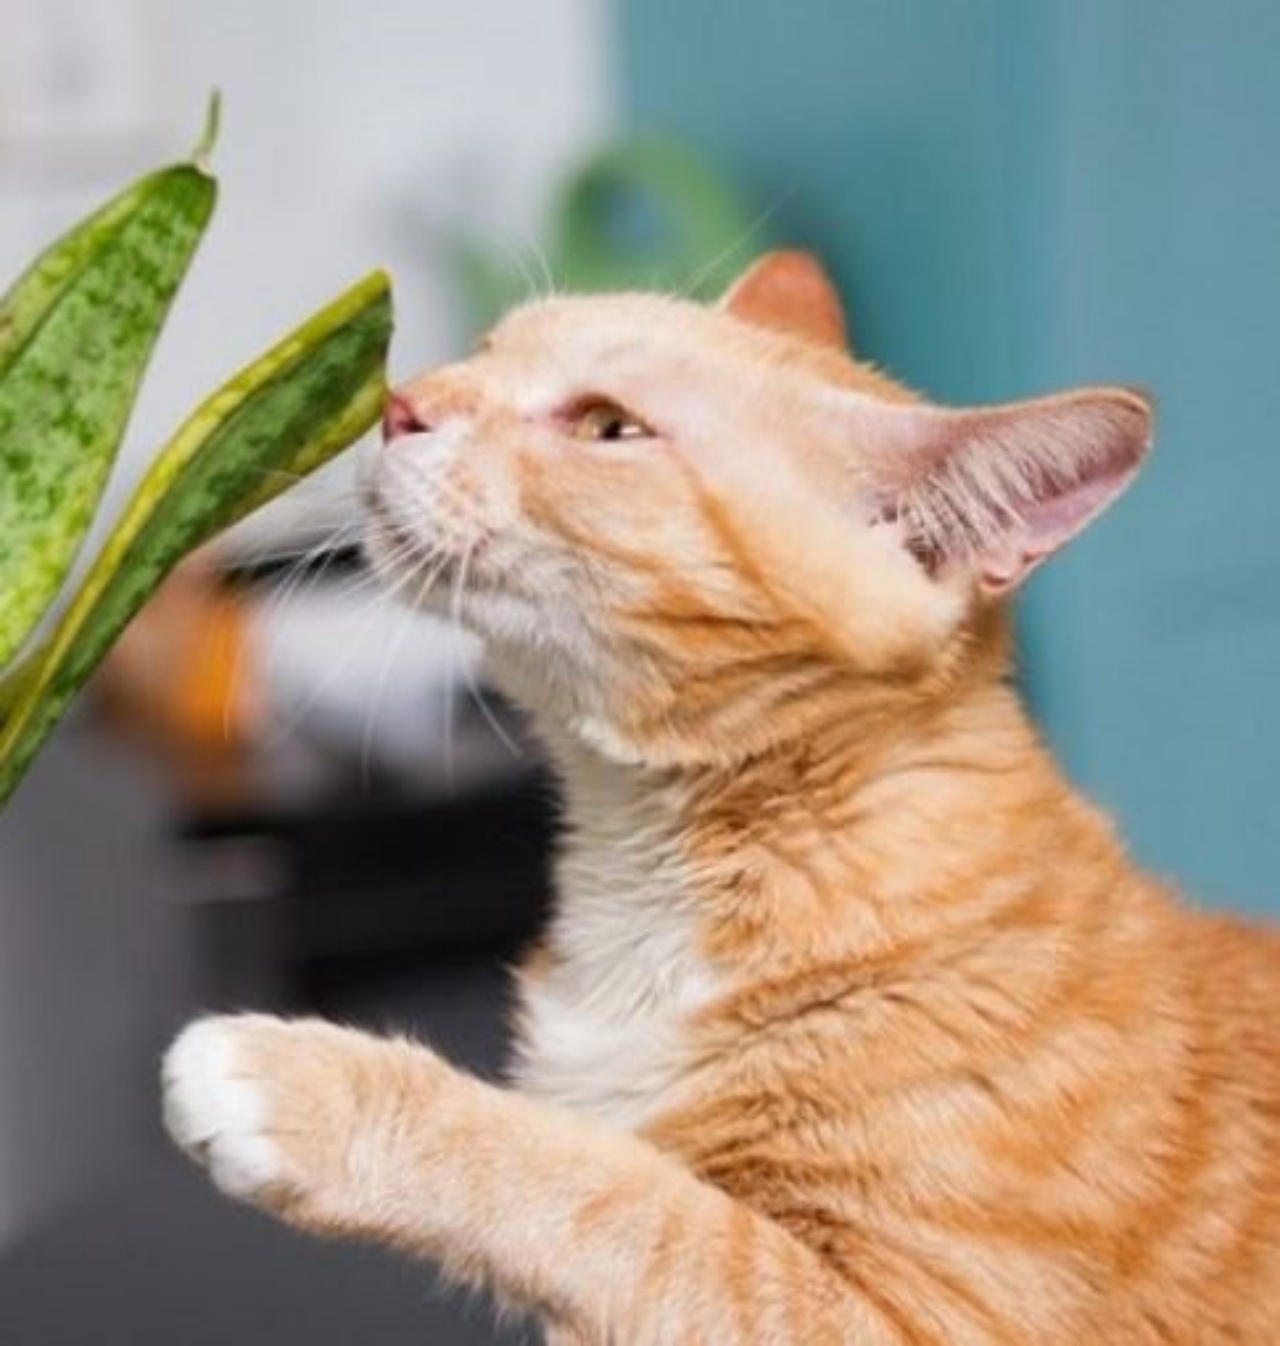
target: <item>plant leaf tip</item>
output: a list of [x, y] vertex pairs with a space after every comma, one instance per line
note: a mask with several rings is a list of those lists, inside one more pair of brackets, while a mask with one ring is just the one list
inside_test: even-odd
[[201, 136], [192, 155], [192, 162], [203, 172], [209, 172], [211, 158], [216, 145], [220, 130], [222, 107], [222, 95], [220, 90], [216, 88], [211, 91], [207, 106], [205, 121]]

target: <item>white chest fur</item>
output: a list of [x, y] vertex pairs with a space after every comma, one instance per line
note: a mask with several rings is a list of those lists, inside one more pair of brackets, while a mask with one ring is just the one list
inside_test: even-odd
[[661, 1108], [689, 1066], [688, 1016], [714, 998], [716, 981], [697, 948], [694, 898], [687, 860], [678, 843], [679, 802], [666, 787], [638, 782], [631, 773], [596, 760], [575, 765], [570, 798], [569, 833], [558, 869], [558, 905], [550, 933], [552, 965], [523, 984], [515, 1082], [526, 1092], [632, 1130]]

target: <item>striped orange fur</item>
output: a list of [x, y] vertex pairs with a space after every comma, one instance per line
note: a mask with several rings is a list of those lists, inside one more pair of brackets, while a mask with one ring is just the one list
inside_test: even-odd
[[169, 1128], [224, 1188], [310, 1230], [395, 1244], [542, 1316], [555, 1342], [799, 1346], [803, 1344], [1272, 1346], [1280, 1337], [1280, 943], [1273, 933], [1197, 912], [1130, 862], [1110, 823], [1066, 784], [1010, 688], [1006, 594], [1126, 486], [1147, 449], [1150, 409], [1138, 393], [1103, 387], [975, 413], [932, 408], [843, 350], [839, 301], [815, 262], [785, 253], [761, 261], [716, 310], [652, 296], [545, 300], [512, 315], [472, 358], [403, 388], [369, 493], [373, 559], [413, 602], [456, 615], [485, 638], [495, 678], [532, 709], [565, 785], [558, 905], [545, 939], [523, 967], [513, 1088], [478, 1083], [420, 1046], [315, 1023], [244, 1017], [197, 1022], [166, 1058]]

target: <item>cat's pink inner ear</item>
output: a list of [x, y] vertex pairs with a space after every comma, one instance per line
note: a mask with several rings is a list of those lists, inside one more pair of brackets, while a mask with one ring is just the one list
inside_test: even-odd
[[863, 408], [862, 440], [871, 446], [876, 496], [906, 545], [935, 573], [965, 565], [988, 593], [1010, 591], [1118, 497], [1135, 476], [1151, 443], [1152, 407], [1143, 394], [1123, 388], [1095, 388], [998, 407], [954, 411], [923, 406]]
[[819, 262], [810, 254], [797, 251], [778, 251], [765, 254], [738, 279], [720, 301], [721, 309], [744, 321], [826, 345], [847, 349], [849, 340], [846, 319], [838, 291]]

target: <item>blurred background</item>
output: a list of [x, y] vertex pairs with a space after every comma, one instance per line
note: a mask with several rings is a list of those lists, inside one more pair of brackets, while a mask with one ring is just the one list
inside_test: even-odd
[[[755, 253], [775, 243], [815, 248], [842, 284], [859, 351], [940, 401], [1001, 400], [1091, 379], [1147, 385], [1162, 409], [1157, 452], [1139, 487], [1029, 589], [1021, 610], [1024, 679], [1036, 710], [1076, 780], [1118, 813], [1138, 857], [1216, 907], [1280, 914], [1280, 584], [1280, 376], [1280, 6], [1256, 0], [735, 0], [0, 0], [0, 275], [12, 278], [46, 241], [131, 177], [193, 143], [208, 89], [224, 89], [220, 211], [157, 355], [108, 503], [116, 506], [152, 453], [201, 395], [358, 274], [387, 263], [397, 287], [396, 376], [456, 354], [503, 305], [544, 289], [654, 285], [712, 294]], [[554, 795], [516, 715], [478, 681], [468, 642], [378, 599], [358, 566], [351, 455], [191, 564], [144, 615], [0, 820], [0, 1339], [15, 1346], [267, 1346], [524, 1340], [434, 1291], [428, 1271], [350, 1249], [315, 1246], [222, 1201], [167, 1151], [156, 1119], [158, 1053], [186, 1018], [206, 1007], [279, 1006], [418, 1031], [481, 1073], [501, 1068], [506, 966], [540, 920]]]

